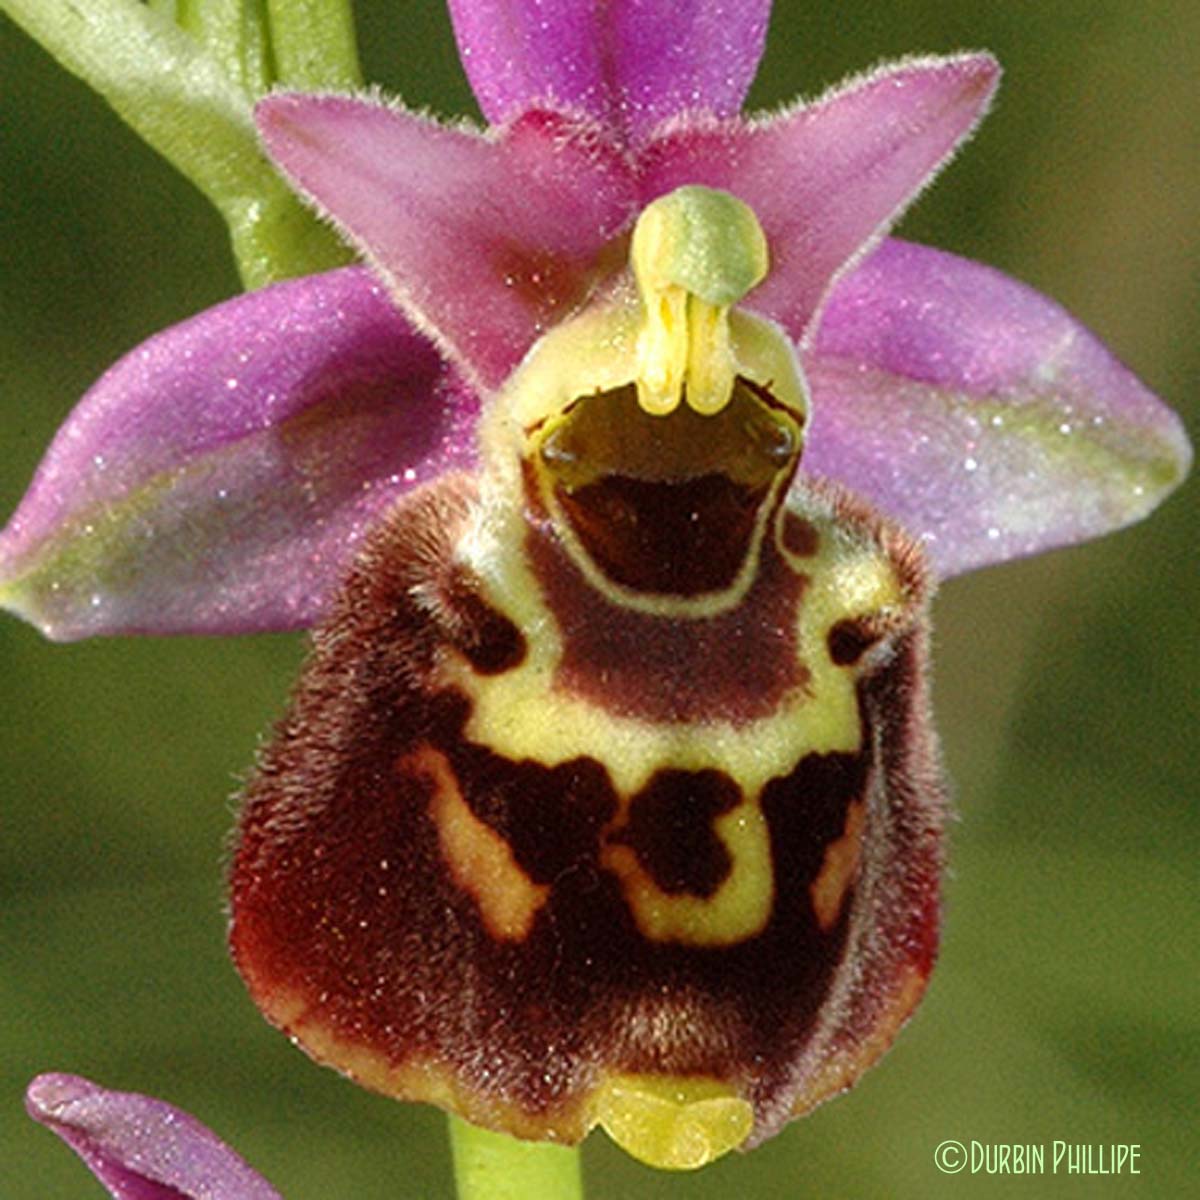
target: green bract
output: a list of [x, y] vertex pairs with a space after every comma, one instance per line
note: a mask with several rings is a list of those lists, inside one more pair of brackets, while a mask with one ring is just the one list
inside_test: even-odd
[[132, 0], [0, 0], [0, 7], [68, 69], [95, 89], [143, 139], [194, 183], [215, 206], [229, 226], [233, 252], [244, 284], [249, 288], [341, 265], [352, 257], [345, 247], [305, 209], [260, 151], [253, 121], [253, 104], [276, 83], [310, 88], [355, 86], [360, 79], [347, 0], [273, 0], [265, 6], [234, 0], [158, 0], [148, 5]]

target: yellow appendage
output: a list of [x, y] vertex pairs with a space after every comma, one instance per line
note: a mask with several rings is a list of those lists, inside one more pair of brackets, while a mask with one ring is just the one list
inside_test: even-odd
[[753, 1109], [749, 1102], [737, 1096], [732, 1088], [711, 1079], [632, 1075], [611, 1077], [599, 1087], [593, 1109], [595, 1119], [621, 1147], [638, 1160], [660, 1169], [691, 1170], [704, 1166], [741, 1144], [753, 1129]]

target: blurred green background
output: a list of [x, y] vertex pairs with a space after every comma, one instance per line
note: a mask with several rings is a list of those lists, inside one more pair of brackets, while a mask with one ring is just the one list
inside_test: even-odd
[[[1162, 1197], [1194, 1189], [1200, 1068], [1197, 865], [1197, 486], [1190, 486], [1147, 524], [1095, 544], [951, 582], [937, 600], [937, 706], [962, 820], [953, 827], [944, 950], [929, 998], [881, 1070], [765, 1147], [690, 1177], [643, 1170], [596, 1136], [584, 1152], [592, 1197], [902, 1198], [939, 1196]], [[448, 1198], [451, 1190], [440, 1115], [376, 1098], [313, 1066], [257, 1017], [224, 954], [220, 860], [238, 777], [282, 703], [303, 648], [299, 637], [115, 641], [56, 648], [7, 617], [0, 638], [0, 1196], [7, 1200], [100, 1196], [68, 1152], [22, 1116], [21, 1089], [38, 1070], [67, 1070], [173, 1099], [227, 1136], [290, 1200]], [[1200, 352], [1199, 6], [1189, 0], [909, 1], [780, 2], [752, 107], [771, 106], [898, 53], [990, 47], [1008, 68], [1000, 103], [972, 145], [902, 226], [905, 235], [992, 262], [1065, 302], [1196, 427]], [[102, 368], [146, 335], [232, 293], [237, 285], [217, 217], [87, 91], [0, 17], [0, 513], [12, 511], [56, 425]], [[412, 104], [448, 114], [474, 114], [442, 6], [432, 0], [371, 0], [358, 6], [366, 74]], [[944, 1141], [1139, 1143], [1141, 1176], [1118, 1178], [940, 1176], [932, 1152]]]

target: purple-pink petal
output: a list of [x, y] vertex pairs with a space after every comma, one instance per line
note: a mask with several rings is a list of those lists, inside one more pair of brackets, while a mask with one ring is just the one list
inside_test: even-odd
[[477, 399], [425, 338], [412, 330], [365, 268], [348, 268], [240, 296], [150, 339], [111, 368], [85, 396], [57, 434], [16, 514], [0, 535], [0, 604], [23, 615], [56, 640], [100, 633], [226, 633], [302, 627], [312, 623], [355, 551], [361, 533], [397, 495], [449, 467], [473, 463]]
[[591, 129], [558, 114], [534, 112], [489, 135], [440, 125], [393, 106], [359, 98], [281, 93], [258, 104], [257, 116], [266, 147], [291, 180], [345, 230], [386, 278], [398, 303], [485, 387], [497, 387], [542, 332], [583, 300], [595, 280], [601, 248], [628, 222], [636, 199], [626, 160]]
[[496, 124], [531, 108], [546, 107], [575, 111], [597, 120], [619, 141], [637, 141], [662, 120], [690, 110], [725, 116], [737, 114], [754, 76], [764, 45], [770, 7], [769, 0], [519, 0], [451, 0], [449, 5], [464, 67], [485, 117]]
[[36, 1077], [26, 1093], [26, 1108], [32, 1118], [52, 1130], [74, 1150], [115, 1200], [281, 1200], [280, 1194], [211, 1131], [188, 1114], [161, 1101], [139, 1094], [110, 1091], [79, 1077], [60, 1073]]
[[751, 122], [685, 122], [653, 141], [641, 159], [644, 197], [648, 199], [686, 183], [699, 183], [733, 192], [752, 207], [765, 230], [771, 255], [771, 273], [746, 301], [750, 307], [780, 322], [796, 340], [802, 341], [834, 277], [885, 232], [970, 133], [986, 111], [998, 81], [999, 67], [988, 54], [965, 54], [939, 59], [913, 59], [890, 64], [844, 85], [814, 103], [781, 115]]
[[1180, 421], [1088, 332], [1056, 303], [993, 269], [926, 247], [890, 240], [837, 285], [803, 364], [813, 393], [813, 415], [805, 468], [846, 483], [922, 539], [939, 574], [948, 575], [1096, 536], [1142, 518], [1185, 476], [1192, 452]]

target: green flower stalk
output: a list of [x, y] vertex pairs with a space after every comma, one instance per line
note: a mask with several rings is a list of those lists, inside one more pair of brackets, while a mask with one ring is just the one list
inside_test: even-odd
[[146, 5], [137, 0], [92, 0], [86, 5], [66, 0], [3, 0], [0, 7], [65, 66], [96, 90], [145, 141], [198, 187], [228, 223], [233, 253], [247, 289], [345, 264], [352, 257], [342, 243], [305, 208], [260, 150], [253, 117], [254, 104], [277, 85], [311, 88], [352, 88], [361, 82], [350, 9], [344, 0], [248, 0], [177, 0]]

